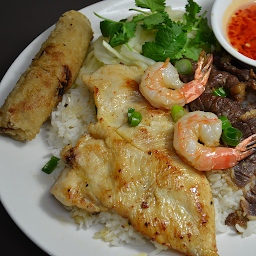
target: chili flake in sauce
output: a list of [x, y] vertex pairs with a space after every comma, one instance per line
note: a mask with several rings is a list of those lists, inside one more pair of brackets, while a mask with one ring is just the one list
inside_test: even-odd
[[247, 8], [242, 8], [235, 12], [231, 17], [230, 21], [228, 22], [228, 26], [227, 30], [229, 39], [231, 44], [237, 51], [246, 56], [252, 59], [256, 59], [256, 3], [253, 3], [253, 4], [246, 7]]

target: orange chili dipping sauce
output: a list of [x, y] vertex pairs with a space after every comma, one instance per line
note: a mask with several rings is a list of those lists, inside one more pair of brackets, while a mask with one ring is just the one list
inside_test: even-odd
[[227, 30], [227, 35], [229, 39], [231, 44], [237, 51], [246, 56], [252, 59], [256, 60], [256, 3], [252, 3], [240, 9], [233, 14], [230, 19], [228, 23]]

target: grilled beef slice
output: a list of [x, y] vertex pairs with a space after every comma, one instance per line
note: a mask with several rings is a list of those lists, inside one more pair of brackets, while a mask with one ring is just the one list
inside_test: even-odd
[[[225, 115], [231, 123], [233, 127], [237, 128], [243, 132], [242, 140], [248, 137], [256, 132], [256, 103], [249, 104], [245, 107], [244, 101], [247, 100], [248, 92], [255, 93], [256, 87], [256, 76], [253, 70], [247, 69], [242, 66], [241, 63], [236, 63], [233, 58], [228, 55], [220, 56], [215, 54], [214, 61], [209, 79], [206, 86], [205, 92], [198, 98], [186, 107], [191, 111], [197, 111], [197, 110], [213, 112], [219, 117]], [[241, 161], [234, 167], [231, 175], [234, 182], [237, 186], [241, 188], [248, 184], [256, 175], [256, 152], [253, 155]], [[246, 217], [241, 215], [239, 216], [235, 213], [228, 216], [226, 223], [227, 225], [244, 224], [246, 218], [251, 219], [256, 219], [256, 187], [254, 187], [241, 199], [241, 207]], [[213, 95], [213, 91], [222, 86], [228, 93], [228, 97], [222, 97]], [[181, 80], [186, 83], [193, 79], [194, 71], [197, 67], [193, 64], [193, 73], [188, 76], [180, 76]], [[253, 114], [246, 114], [253, 109]]]

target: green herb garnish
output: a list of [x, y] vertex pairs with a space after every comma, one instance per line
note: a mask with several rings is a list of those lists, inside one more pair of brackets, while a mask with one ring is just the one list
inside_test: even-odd
[[187, 59], [182, 59], [180, 60], [175, 63], [175, 67], [180, 75], [181, 74], [187, 75], [191, 74], [192, 70], [192, 66], [191, 62]]
[[[118, 22], [107, 19], [102, 17], [97, 14], [96, 15], [104, 20], [100, 24], [102, 35], [109, 38], [109, 44], [114, 47], [124, 44], [127, 44], [130, 39], [135, 36], [137, 24], [140, 23], [144, 30], [155, 30], [156, 34], [155, 41], [145, 43], [142, 47], [142, 55], [143, 55], [156, 61], [165, 61], [169, 56], [171, 62], [186, 57], [197, 61], [200, 53], [202, 49], [206, 50], [210, 50], [212, 45], [216, 45], [217, 41], [211, 29], [209, 28], [207, 18], [205, 17], [206, 11], [200, 16], [199, 15], [201, 8], [197, 3], [192, 0], [189, 0], [185, 7], [187, 12], [183, 15], [183, 22], [173, 22], [165, 11], [165, 0], [135, 0], [135, 6], [148, 9], [153, 13], [150, 13], [135, 9], [130, 9], [138, 12], [138, 16], [134, 16], [132, 21], [122, 20]], [[193, 31], [196, 32], [194, 37], [188, 36], [188, 34]]]
[[174, 121], [175, 122], [176, 122], [182, 117], [185, 115], [186, 115], [186, 113], [183, 107], [179, 105], [175, 105], [173, 106], [172, 106], [171, 110], [171, 114]]
[[227, 117], [225, 116], [220, 116], [219, 118], [222, 122], [222, 130], [223, 130], [228, 127], [232, 127], [232, 126]]
[[221, 138], [222, 138], [223, 142], [227, 144], [228, 145], [233, 146], [237, 146], [240, 142], [242, 136], [242, 132], [239, 130], [233, 127], [226, 127], [223, 131]]
[[226, 97], [227, 95], [226, 91], [221, 87], [216, 89], [213, 91], [213, 94], [216, 96]]
[[142, 120], [142, 116], [140, 112], [136, 112], [134, 108], [129, 108], [128, 111], [128, 120], [129, 126], [134, 127], [134, 126], [138, 126], [138, 125], [141, 121]]
[[164, 11], [165, 7], [165, 0], [135, 0], [136, 5], [137, 7], [146, 8], [150, 9], [153, 13], [156, 11]]
[[57, 164], [60, 159], [54, 156], [51, 157], [51, 158], [42, 169], [42, 171], [48, 174], [52, 173], [53, 171], [57, 166]]
[[222, 122], [222, 133], [221, 138], [223, 141], [225, 143], [230, 146], [237, 146], [240, 142], [242, 136], [242, 132], [238, 129], [233, 127], [226, 116], [220, 116], [219, 118]]
[[129, 39], [135, 36], [135, 32], [137, 25], [137, 23], [133, 22], [128, 22], [125, 20], [121, 20], [118, 22], [113, 21], [108, 19], [106, 19], [95, 13], [95, 15], [105, 20], [100, 22], [100, 28], [103, 36], [105, 37], [109, 37], [110, 39], [109, 44], [113, 47], [119, 46], [119, 45], [127, 43]]

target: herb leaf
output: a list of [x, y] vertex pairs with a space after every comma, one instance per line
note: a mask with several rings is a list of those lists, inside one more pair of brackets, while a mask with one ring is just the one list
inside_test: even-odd
[[135, 35], [135, 31], [137, 24], [138, 23], [132, 22], [127, 22], [123, 23], [119, 30], [110, 37], [110, 41], [109, 42], [112, 47], [115, 47], [128, 42], [130, 38], [134, 37]]
[[158, 13], [153, 14], [149, 16], [144, 19], [143, 24], [148, 27], [153, 26], [151, 25], [156, 25], [161, 24], [165, 21], [165, 17], [161, 14], [163, 13], [158, 12]]
[[139, 22], [145, 19], [147, 17], [143, 14], [139, 14], [136, 16], [134, 16], [132, 21], [135, 22]]
[[188, 2], [185, 7], [186, 11], [186, 13], [184, 15], [187, 24], [194, 24], [197, 20], [198, 18], [195, 16], [200, 13], [201, 8], [197, 3], [192, 0], [188, 0]]
[[[145, 43], [142, 47], [142, 52], [144, 56], [154, 59], [156, 61], [165, 61], [168, 56], [171, 60], [177, 59], [176, 55], [182, 50], [185, 45], [187, 41], [187, 37], [186, 33], [183, 33], [182, 26], [183, 25], [176, 23], [172, 23], [172, 27], [166, 26], [162, 26], [156, 34], [155, 42], [151, 42]], [[181, 58], [183, 56], [181, 55], [177, 57]]]
[[108, 37], [113, 36], [116, 32], [120, 30], [122, 26], [122, 24], [115, 22], [107, 20], [105, 20], [100, 22], [100, 27], [102, 34], [104, 37]]
[[203, 18], [199, 24], [198, 29], [195, 39], [195, 41], [199, 44], [206, 44], [209, 49], [212, 43], [213, 45], [217, 43], [216, 40], [215, 36], [212, 30], [209, 28], [207, 18]]
[[137, 25], [137, 23], [133, 21], [129, 22], [128, 23], [126, 19], [123, 19], [118, 22], [107, 19], [106, 19], [95, 13], [95, 15], [99, 17], [104, 19], [104, 20], [100, 22], [100, 28], [103, 36], [105, 37], [109, 37], [110, 39], [109, 44], [113, 47], [115, 47], [128, 42], [130, 38], [134, 37]]
[[125, 37], [131, 38], [135, 36], [134, 33], [137, 26], [137, 23], [133, 22], [127, 22], [123, 24], [123, 29], [122, 27], [123, 33], [127, 36]]
[[137, 7], [146, 8], [150, 9], [153, 13], [156, 11], [164, 11], [165, 7], [165, 0], [135, 0], [136, 5]]

